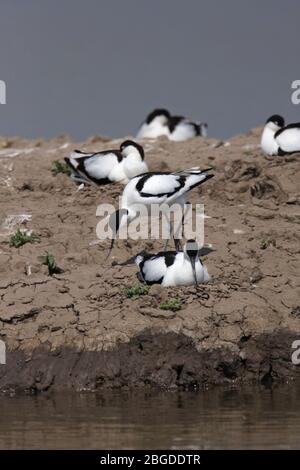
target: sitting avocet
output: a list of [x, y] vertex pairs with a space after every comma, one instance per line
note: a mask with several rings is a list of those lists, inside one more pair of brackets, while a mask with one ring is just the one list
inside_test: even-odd
[[172, 116], [167, 109], [156, 109], [150, 113], [142, 124], [136, 136], [139, 139], [150, 138], [154, 139], [164, 135], [173, 141], [184, 141], [197, 136], [207, 137], [207, 123], [196, 123], [185, 117], [181, 116]]
[[135, 142], [130, 140], [125, 140], [120, 146], [120, 150], [106, 150], [94, 153], [88, 153], [77, 150], [71, 153], [70, 157], [65, 159], [66, 163], [70, 166], [73, 172], [71, 177], [76, 181], [84, 183], [94, 183], [98, 185], [102, 185], [115, 182], [126, 184], [132, 178], [149, 170], [144, 160], [144, 151], [142, 146]]
[[140, 281], [147, 283], [149, 285], [156, 284], [160, 284], [165, 287], [174, 286], [185, 286], [208, 282], [210, 279], [206, 266], [202, 264], [199, 254], [199, 248], [196, 240], [188, 240], [183, 251], [178, 252], [174, 251], [168, 251], [155, 254], [144, 254], [139, 255], [135, 258], [135, 262], [139, 269], [138, 277]]
[[300, 123], [293, 123], [286, 126], [283, 117], [279, 115], [273, 115], [267, 120], [262, 134], [261, 143], [261, 147], [264, 153], [271, 156], [276, 155], [280, 156], [300, 152]]

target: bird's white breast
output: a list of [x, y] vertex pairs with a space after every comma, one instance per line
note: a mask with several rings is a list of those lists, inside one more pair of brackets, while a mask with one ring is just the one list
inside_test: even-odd
[[114, 166], [109, 174], [109, 179], [113, 182], [120, 182], [123, 184], [124, 184], [128, 183], [129, 179], [128, 179], [124, 170], [124, 160], [123, 160]]
[[263, 131], [261, 141], [261, 148], [264, 153], [268, 155], [277, 155], [278, 151], [278, 145], [275, 139], [275, 131], [266, 125]]
[[[193, 285], [195, 282], [191, 263], [189, 259], [188, 260], [182, 251], [176, 255], [175, 261], [172, 266], [168, 267], [168, 268], [163, 280], [162, 285], [166, 287], [169, 286], [182, 286]], [[207, 271], [206, 267], [202, 265], [198, 259], [195, 265], [197, 280], [200, 283], [208, 282], [210, 278]]]
[[167, 126], [163, 125], [159, 122], [154, 121], [149, 124], [146, 123], [142, 124], [141, 128], [140, 128], [136, 137], [139, 139], [147, 138], [154, 139], [160, 136], [164, 135], [168, 135], [169, 133]]
[[128, 179], [130, 179], [140, 174], [148, 172], [148, 167], [146, 163], [139, 157], [135, 155], [130, 155], [124, 159], [124, 171]]

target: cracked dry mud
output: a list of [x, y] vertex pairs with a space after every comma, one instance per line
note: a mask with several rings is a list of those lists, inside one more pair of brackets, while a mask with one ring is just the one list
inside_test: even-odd
[[[63, 173], [53, 177], [51, 170], [53, 160], [61, 160], [74, 148], [96, 150], [120, 144], [96, 136], [84, 143], [72, 143], [67, 135], [48, 141], [26, 141], [18, 138], [0, 140], [0, 259], [1, 265], [0, 288], [0, 337], [7, 346], [7, 365], [0, 365], [0, 387], [1, 391], [62, 389], [93, 390], [101, 387], [140, 386], [151, 385], [169, 388], [179, 386], [196, 387], [227, 382], [268, 381], [293, 378], [299, 375], [300, 367], [291, 363], [292, 341], [300, 339], [299, 260], [299, 176], [299, 154], [282, 158], [265, 158], [259, 148], [260, 128], [246, 135], [233, 138], [225, 145], [213, 139], [196, 139], [182, 143], [172, 143], [163, 138], [155, 142], [145, 141], [146, 157], [151, 170], [177, 170], [197, 165], [214, 167], [215, 177], [200, 189], [193, 190], [189, 201], [205, 203], [205, 213], [212, 218], [205, 219], [205, 242], [213, 245], [214, 251], [204, 260], [213, 279], [205, 286], [181, 288], [151, 287], [148, 294], [132, 299], [126, 297], [124, 290], [137, 282], [135, 266], [113, 266], [106, 259], [108, 241], [95, 245], [96, 207], [100, 202], [116, 203], [122, 186], [90, 187], [76, 193], [76, 187]], [[123, 262], [146, 247], [148, 251], [161, 250], [160, 241], [118, 241], [114, 254], [114, 261]], [[30, 229], [41, 238], [39, 243], [27, 244], [19, 248], [10, 247], [7, 242], [18, 227]], [[39, 257], [46, 252], [52, 253], [64, 273], [50, 277]], [[176, 312], [159, 309], [160, 304], [171, 298], [180, 298], [183, 308]]]

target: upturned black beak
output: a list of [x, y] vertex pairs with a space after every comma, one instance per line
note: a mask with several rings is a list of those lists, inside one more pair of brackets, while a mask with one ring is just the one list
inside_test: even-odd
[[199, 249], [198, 244], [195, 240], [188, 240], [187, 243], [186, 248], [186, 252], [190, 260], [192, 268], [194, 278], [196, 287], [198, 284], [196, 270], [196, 260], [198, 253]]
[[196, 266], [195, 268], [196, 261], [196, 257], [194, 256], [190, 256], [190, 259], [192, 267], [195, 283], [196, 287], [198, 284], [196, 272]]
[[115, 239], [113, 238], [112, 238], [110, 247], [108, 251], [108, 253], [105, 259], [105, 261], [109, 258], [112, 252], [114, 244]]
[[117, 236], [120, 226], [122, 217], [128, 213], [127, 209], [122, 209], [115, 211], [109, 218], [109, 222], [108, 222], [112, 232], [112, 235], [111, 244], [106, 258], [105, 261], [108, 259], [112, 252], [114, 245], [115, 240]]

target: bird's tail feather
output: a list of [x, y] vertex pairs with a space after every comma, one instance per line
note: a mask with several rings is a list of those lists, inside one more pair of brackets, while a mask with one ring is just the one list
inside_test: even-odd
[[192, 190], [194, 188], [202, 184], [214, 176], [213, 174], [209, 174], [204, 172], [202, 172], [198, 174], [191, 173], [187, 175], [186, 186], [187, 184], [188, 191]]
[[71, 179], [77, 182], [85, 183], [89, 183], [90, 182], [86, 176], [78, 171], [77, 169], [78, 167], [78, 162], [70, 157], [71, 158], [65, 157], [64, 159], [65, 161], [69, 166], [72, 170], [72, 172]]
[[77, 170], [80, 165], [80, 162], [87, 157], [93, 156], [94, 154], [95, 153], [91, 153], [83, 152], [79, 150], [75, 150], [70, 153], [70, 156], [65, 158], [65, 162], [75, 171]]
[[211, 170], [212, 170], [212, 168], [200, 169], [200, 167], [191, 167], [193, 168], [186, 169], [179, 172], [177, 173], [184, 176], [195, 175], [199, 175], [207, 172]]
[[70, 155], [70, 159], [76, 160], [84, 157], [89, 157], [94, 155], [94, 152], [85, 152], [78, 150], [73, 150]]

